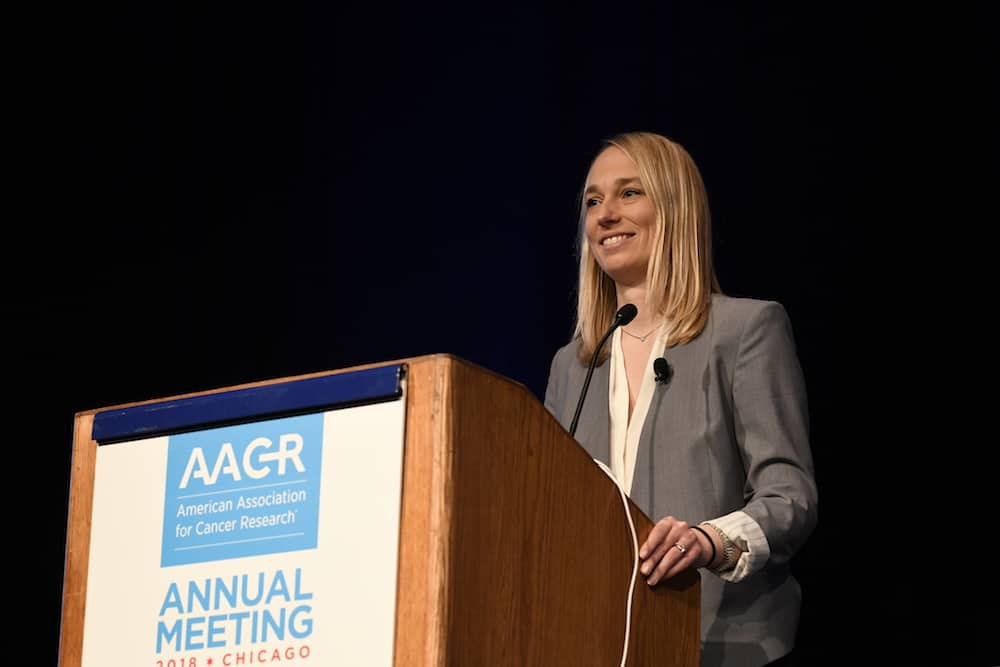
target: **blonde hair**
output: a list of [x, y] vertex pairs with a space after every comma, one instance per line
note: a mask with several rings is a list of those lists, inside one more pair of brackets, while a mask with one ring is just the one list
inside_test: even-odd
[[[656, 210], [653, 235], [653, 247], [646, 274], [647, 307], [661, 315], [666, 323], [668, 347], [684, 343], [697, 336], [705, 326], [713, 293], [721, 293], [712, 262], [710, 215], [707, 194], [699, 171], [689, 153], [680, 145], [661, 135], [648, 132], [627, 132], [605, 140], [597, 156], [613, 146], [623, 151], [637, 166], [641, 182]], [[585, 235], [586, 198], [580, 196], [579, 269], [577, 319], [574, 335], [581, 338], [579, 356], [581, 363], [588, 365], [598, 343], [612, 322], [617, 308], [615, 285], [612, 279], [601, 269], [591, 251]], [[608, 355], [606, 346], [598, 360], [603, 361]]]

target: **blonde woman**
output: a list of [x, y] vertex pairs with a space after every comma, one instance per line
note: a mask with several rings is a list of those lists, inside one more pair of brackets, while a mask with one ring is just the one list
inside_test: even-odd
[[[657, 523], [640, 548], [640, 571], [651, 586], [688, 568], [702, 568], [702, 665], [791, 665], [801, 600], [800, 587], [788, 566], [817, 523], [817, 492], [810, 449], [806, 389], [787, 312], [778, 302], [725, 296], [713, 270], [709, 205], [700, 173], [687, 151], [675, 141], [654, 133], [630, 132], [606, 140], [590, 165], [582, 194], [577, 322], [573, 338], [554, 354], [544, 404], [594, 458], [606, 464], [627, 493]], [[637, 306], [638, 313], [599, 347], [617, 312], [625, 304]], [[594, 354], [597, 360], [582, 409], [576, 406]]]

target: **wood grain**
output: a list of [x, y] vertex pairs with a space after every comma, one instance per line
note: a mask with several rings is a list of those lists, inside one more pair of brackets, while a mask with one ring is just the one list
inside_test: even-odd
[[[457, 359], [451, 362], [452, 432], [447, 446], [451, 449], [453, 496], [448, 506], [452, 557], [448, 588], [448, 665], [620, 665], [634, 549], [618, 487], [523, 386]], [[628, 665], [691, 666], [698, 665], [700, 578], [694, 571], [652, 590], [639, 577], [634, 591]], [[653, 523], [630, 503], [640, 545]]]

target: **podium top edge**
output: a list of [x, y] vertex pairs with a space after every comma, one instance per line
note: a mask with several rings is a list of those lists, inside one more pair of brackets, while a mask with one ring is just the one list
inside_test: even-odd
[[402, 383], [407, 363], [391, 363], [372, 367], [228, 389], [95, 411], [91, 438], [102, 444], [178, 432], [211, 426], [237, 423], [284, 415], [393, 400], [402, 397]]

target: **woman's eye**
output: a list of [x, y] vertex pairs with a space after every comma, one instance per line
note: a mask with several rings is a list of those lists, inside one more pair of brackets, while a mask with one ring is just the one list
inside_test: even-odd
[[623, 192], [623, 197], [628, 198], [633, 196], [637, 196], [641, 194], [640, 190], [634, 189], [628, 189]]
[[595, 206], [600, 201], [596, 198], [589, 198], [585, 200], [585, 206], [588, 208]]

